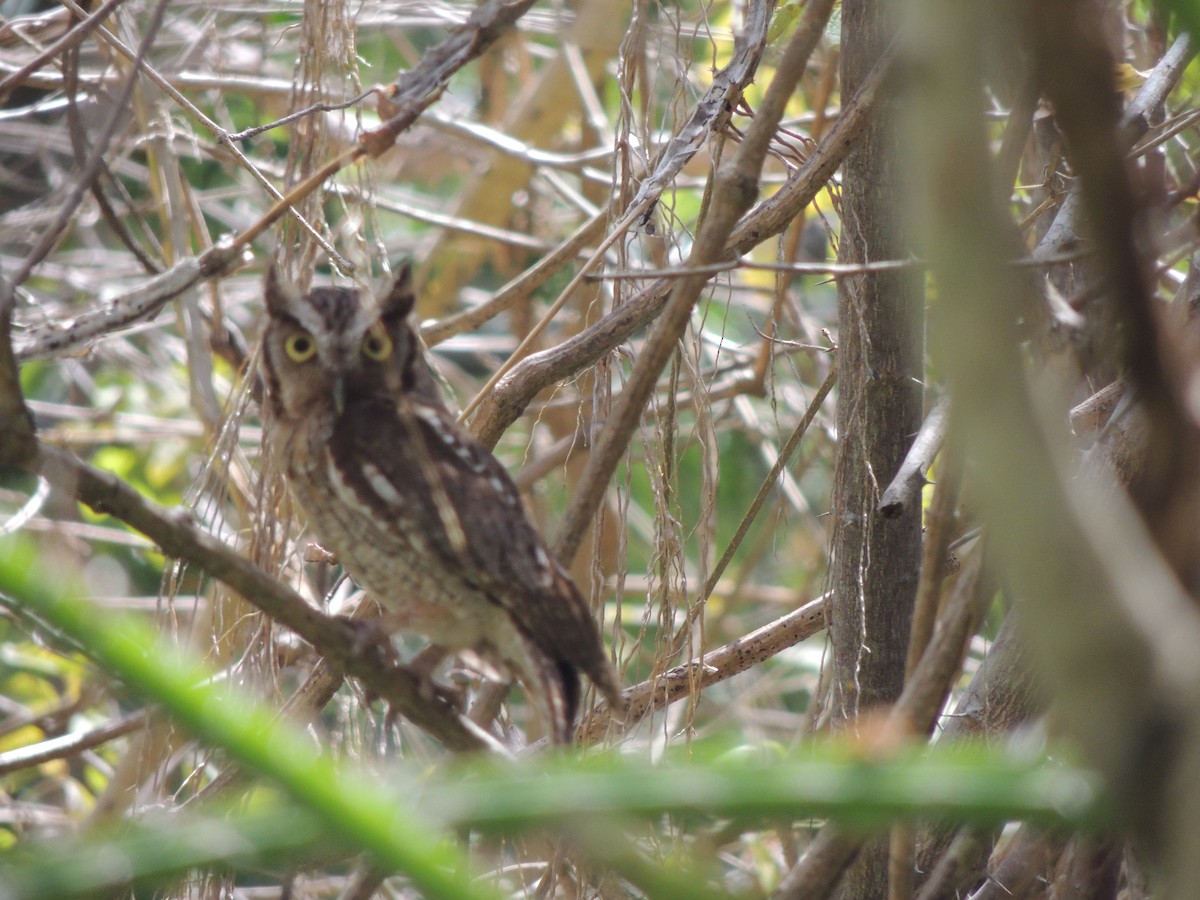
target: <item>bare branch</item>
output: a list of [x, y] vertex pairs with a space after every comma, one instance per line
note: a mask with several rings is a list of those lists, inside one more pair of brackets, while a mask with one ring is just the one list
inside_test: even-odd
[[444, 701], [424, 691], [420, 678], [383, 660], [377, 647], [363, 646], [362, 635], [345, 620], [328, 616], [308, 604], [300, 595], [197, 526], [192, 516], [181, 510], [169, 510], [154, 505], [117, 477], [86, 465], [67, 452], [41, 444], [39, 464], [42, 475], [98, 512], [113, 515], [153, 540], [166, 556], [189, 561], [230, 587], [272, 619], [294, 631], [339, 668], [363, 681], [372, 690], [453, 750], [479, 749], [481, 739], [462, 723], [456, 711]]
[[8, 97], [12, 90], [23, 84], [30, 75], [61, 54], [83, 42], [89, 34], [122, 5], [127, 0], [107, 0], [101, 6], [76, 23], [61, 37], [46, 47], [29, 61], [0, 80], [0, 105]]
[[0, 755], [0, 775], [39, 765], [53, 760], [69, 758], [145, 727], [149, 717], [148, 711], [139, 710], [83, 732], [73, 732], [5, 752]]
[[14, 293], [12, 285], [0, 274], [0, 431], [6, 436], [0, 443], [0, 466], [20, 466], [26, 464], [35, 456], [37, 444], [32, 417], [24, 402], [16, 356], [13, 351], [11, 336]]
[[189, 257], [164, 272], [149, 279], [135, 289], [108, 302], [102, 306], [84, 312], [77, 316], [32, 327], [17, 344], [15, 352], [17, 360], [25, 361], [79, 352], [98, 339], [141, 321], [153, 318], [166, 303], [203, 280], [207, 261], [224, 254], [223, 245], [197, 257]]
[[[398, 79], [391, 102], [404, 104], [408, 112], [394, 116], [377, 129], [362, 136], [362, 144], [323, 166], [283, 196], [264, 180], [263, 184], [278, 202], [250, 228], [195, 258], [185, 260], [104, 308], [34, 329], [18, 350], [17, 357], [23, 361], [75, 350], [100, 336], [137, 321], [154, 317], [165, 303], [205, 278], [223, 274], [230, 263], [275, 221], [344, 166], [366, 154], [377, 155], [387, 148], [423, 109], [436, 100], [450, 75], [484, 50], [532, 4], [532, 0], [519, 3], [507, 3], [491, 0], [476, 9], [467, 22], [424, 56], [418, 66]], [[256, 172], [226, 132], [202, 114], [159, 75], [155, 82], [188, 108], [252, 171]], [[133, 55], [118, 40], [105, 32], [111, 43], [127, 55]], [[316, 236], [334, 259], [342, 259], [319, 235]]]
[[487, 0], [474, 10], [466, 22], [457, 28], [443, 41], [426, 52], [418, 66], [400, 76], [390, 90], [387, 100], [388, 118], [379, 126], [363, 133], [359, 138], [361, 150], [372, 157], [378, 156], [391, 147], [395, 141], [445, 89], [452, 75], [483, 52], [534, 5], [534, 0]]
[[[696, 275], [674, 282], [671, 295], [596, 443], [568, 506], [555, 546], [556, 556], [565, 563], [574, 558], [585, 531], [653, 391], [658, 378], [690, 320], [692, 309], [709, 276]], [[712, 203], [689, 257], [688, 266], [704, 266], [719, 259], [738, 220], [750, 209], [757, 194], [760, 175], [767, 152], [789, 98], [821, 36], [834, 0], [810, 0], [754, 121], [732, 163], [719, 171], [713, 183]]]
[[[593, 364], [659, 315], [668, 300], [674, 279], [660, 279], [591, 326], [561, 344], [530, 355], [513, 367], [481, 404], [471, 426], [476, 437], [491, 447], [541, 390]], [[820, 192], [837, 169], [870, 116], [893, 65], [891, 56], [882, 59], [874, 74], [843, 111], [814, 152], [779, 191], [753, 209], [734, 227], [722, 256], [733, 259], [781, 233]]]
[[[80, 161], [77, 173], [50, 223], [36, 239], [11, 279], [14, 287], [22, 285], [36, 266], [50, 252], [75, 214], [81, 200], [104, 165], [104, 155], [117, 132], [126, 122], [125, 110], [130, 101], [138, 81], [139, 72], [161, 26], [166, 7], [166, 0], [161, 0], [155, 5], [141, 44], [136, 53], [129, 56], [133, 66], [107, 118], [97, 130], [86, 158]], [[88, 15], [76, 8], [76, 12], [84, 19]], [[98, 21], [94, 26], [104, 30]]]
[[[1191, 37], [1185, 34], [1179, 36], [1140, 88], [1126, 110], [1121, 122], [1122, 139], [1130, 146], [1149, 130], [1151, 114], [1163, 105], [1167, 96], [1177, 83], [1193, 54]], [[1051, 258], [1069, 251], [1079, 244], [1081, 215], [1080, 196], [1077, 189], [1072, 189], [1034, 251], [1034, 258]]]
[[576, 738], [582, 743], [597, 741], [613, 728], [630, 729], [648, 715], [686, 697], [695, 695], [707, 688], [761, 663], [782, 651], [820, 632], [825, 626], [825, 607], [827, 598], [823, 596], [809, 602], [794, 611], [735, 640], [624, 691], [627, 707], [623, 724], [612, 720], [604, 703], [599, 704], [580, 727]]
[[[912, 50], [923, 71], [911, 117], [912, 159], [927, 206], [931, 263], [945, 303], [939, 311], [939, 357], [955, 386], [955, 417], [974, 462], [971, 481], [994, 544], [1017, 593], [1027, 599], [1020, 608], [1030, 626], [1026, 632], [1056, 689], [1059, 719], [1109, 781], [1115, 802], [1134, 829], [1166, 851], [1175, 867], [1176, 889], [1196, 884], [1200, 876], [1195, 830], [1182, 825], [1197, 818], [1197, 756], [1190, 747], [1185, 755], [1167, 736], [1200, 734], [1200, 671], [1193, 648], [1200, 643], [1200, 617], [1122, 490], [1073, 478], [1032, 394], [1018, 340], [1015, 303], [1029, 302], [1027, 287], [1002, 260], [1009, 255], [1004, 216], [989, 200], [989, 153], [982, 123], [979, 59], [973, 49], [982, 29], [977, 8], [929, 0], [919, 5], [929, 27], [914, 30], [923, 43]], [[1059, 55], [1051, 70], [1069, 81], [1080, 73], [1061, 70], [1063, 48], [1046, 41], [1070, 22], [1081, 23], [1069, 4], [1025, 5], [1024, 13], [1044, 56]], [[1139, 266], [1111, 286], [1128, 292], [1123, 310], [1140, 300]], [[1111, 71], [1092, 61], [1093, 87], [1110, 83]], [[1148, 771], [1143, 753], [1153, 745], [1158, 763]], [[1177, 827], [1151, 828], [1150, 822], [1175, 822]], [[1082, 39], [1072, 25], [1070, 42]], [[1091, 187], [1095, 199], [1103, 183]], [[1145, 318], [1146, 309], [1128, 314]]]
[[1155, 66], [1127, 106], [1121, 118], [1122, 137], [1130, 145], [1149, 130], [1151, 116], [1162, 107], [1171, 91], [1175, 88], [1188, 64], [1194, 55], [1194, 41], [1190, 35], [1183, 33], [1178, 36], [1172, 45]]
[[521, 302], [549, 280], [576, 257], [581, 250], [601, 233], [608, 211], [607, 206], [578, 228], [556, 248], [494, 295], [488, 302], [449, 317], [423, 325], [421, 329], [422, 338], [430, 347], [457, 334], [475, 328]]
[[[887, 714], [882, 727], [900, 738], [906, 735], [926, 736], [932, 731], [939, 711], [959, 670], [968, 639], [978, 626], [990, 597], [990, 585], [980, 576], [981, 556], [975, 555], [955, 586], [953, 598], [948, 602], [935, 634], [899, 698]], [[846, 832], [838, 825], [828, 824], [823, 828], [806, 853], [781, 882], [774, 896], [780, 900], [815, 900], [829, 896], [837, 884], [840, 874], [854, 859], [866, 838]]]
[[[1009, 613], [979, 668], [952, 711], [942, 721], [939, 741], [997, 740], [1043, 712], [1048, 699], [1045, 692], [1038, 687], [1028, 646], [1021, 635], [1014, 614]], [[993, 844], [975, 826], [965, 826], [956, 832], [952, 826], [936, 826], [921, 837], [918, 847], [917, 870], [931, 874], [920, 895], [923, 900], [954, 894], [936, 892], [972, 878], [972, 874], [983, 869]]]
[[733, 110], [740, 101], [743, 90], [752, 80], [765, 47], [768, 29], [774, 4], [765, 0], [757, 0], [747, 6], [743, 27], [736, 36], [734, 51], [730, 62], [714, 75], [709, 88], [694, 108], [688, 121], [676, 132], [663, 150], [653, 173], [643, 181], [628, 208], [639, 208], [650, 201], [638, 219], [638, 228], [646, 228], [650, 223], [659, 198], [679, 173], [712, 135], [720, 133], [729, 122]]
[[908, 452], [899, 470], [880, 498], [877, 510], [886, 518], [897, 518], [915, 502], [919, 501], [921, 491], [927, 483], [926, 474], [941, 446], [945, 434], [947, 405], [946, 398], [941, 398], [929, 413]]

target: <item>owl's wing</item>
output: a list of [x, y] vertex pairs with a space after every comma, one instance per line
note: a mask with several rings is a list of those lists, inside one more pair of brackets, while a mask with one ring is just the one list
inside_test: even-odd
[[[606, 657], [598, 628], [585, 601], [553, 557], [526, 514], [516, 485], [492, 453], [460, 427], [446, 408], [409, 397], [390, 409], [364, 413], [364, 417], [396, 416], [395, 428], [383, 426], [383, 421], [366, 421], [343, 432], [360, 436], [352, 458], [369, 460], [385, 479], [398, 487], [391, 494], [392, 501], [424, 503], [422, 520], [430, 524], [424, 539], [463, 577], [497, 603], [505, 607], [531, 640], [552, 657], [578, 665], [617, 707], [621, 690]], [[411, 513], [400, 518], [411, 521]]]

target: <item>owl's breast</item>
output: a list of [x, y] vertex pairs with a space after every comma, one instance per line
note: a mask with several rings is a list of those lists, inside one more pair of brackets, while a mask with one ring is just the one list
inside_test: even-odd
[[298, 483], [312, 480], [313, 473], [322, 463], [333, 431], [334, 423], [331, 416], [314, 411], [313, 415], [302, 418], [273, 416], [265, 423], [268, 436], [268, 451], [276, 469], [284, 475], [293, 491]]
[[447, 571], [425, 535], [420, 504], [402, 496], [370, 459], [340, 462], [327, 442], [322, 448], [311, 446], [293, 455], [288, 471], [292, 493], [322, 546], [334, 553], [353, 580], [368, 591], [388, 612], [397, 629], [423, 634], [435, 642], [452, 649], [477, 646], [505, 623], [496, 620], [507, 615], [461, 575]]

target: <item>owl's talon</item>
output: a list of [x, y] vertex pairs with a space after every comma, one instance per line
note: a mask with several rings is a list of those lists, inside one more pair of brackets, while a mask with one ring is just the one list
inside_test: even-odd
[[[454, 688], [421, 678], [419, 682], [418, 692], [421, 697], [429, 701], [438, 701], [448, 706], [457, 715], [461, 715], [466, 708], [466, 698], [465, 694]], [[385, 716], [385, 726], [389, 728], [395, 724], [396, 720], [404, 712], [401, 708], [388, 704]], [[401, 666], [405, 671], [409, 671], [407, 667]]]
[[448, 704], [460, 713], [465, 708], [466, 696], [464, 687], [444, 685], [434, 680], [434, 673], [448, 655], [449, 651], [437, 645], [430, 645], [422, 650], [407, 664], [406, 669], [418, 679], [422, 697], [428, 700], [438, 699]]
[[431, 644], [422, 650], [407, 663], [407, 668], [423, 680], [432, 683], [433, 679], [433, 674], [449, 654], [448, 650], [436, 644]]

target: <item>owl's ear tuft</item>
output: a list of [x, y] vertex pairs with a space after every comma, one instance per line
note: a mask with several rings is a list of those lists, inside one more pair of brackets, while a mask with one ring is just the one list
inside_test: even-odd
[[279, 272], [277, 264], [273, 262], [270, 266], [267, 273], [264, 286], [264, 295], [268, 312], [274, 316], [287, 316], [291, 314], [291, 310], [299, 295], [294, 286], [285, 280]]
[[406, 261], [398, 269], [388, 292], [383, 298], [381, 304], [381, 316], [390, 319], [405, 319], [415, 306], [415, 294], [410, 263]]

